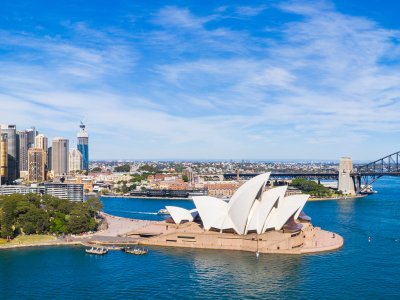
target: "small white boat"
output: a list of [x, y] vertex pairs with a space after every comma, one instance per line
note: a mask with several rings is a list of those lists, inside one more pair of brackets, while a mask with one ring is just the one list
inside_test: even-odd
[[167, 209], [160, 209], [157, 214], [160, 215], [169, 215], [169, 213]]
[[91, 254], [100, 255], [104, 255], [108, 253], [108, 249], [104, 248], [97, 248], [91, 247], [93, 248], [87, 249], [85, 251], [86, 253]]
[[148, 249], [142, 248], [138, 248], [136, 247], [132, 248], [128, 247], [124, 249], [124, 252], [129, 254], [140, 255], [144, 255], [148, 253]]

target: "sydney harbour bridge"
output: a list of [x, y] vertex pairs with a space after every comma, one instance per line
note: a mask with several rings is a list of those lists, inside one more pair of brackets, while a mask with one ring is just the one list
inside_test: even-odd
[[[338, 190], [343, 192], [345, 194], [358, 194], [362, 192], [377, 180], [383, 176], [400, 176], [400, 168], [399, 164], [400, 158], [400, 151], [386, 156], [369, 163], [353, 168], [352, 160], [348, 157], [341, 158], [338, 171], [336, 172], [330, 172], [308, 173], [304, 172], [300, 173], [272, 173], [270, 177], [271, 179], [280, 180], [288, 180], [296, 178], [304, 178], [310, 180], [338, 180]], [[258, 175], [258, 173], [226, 173], [223, 175], [225, 179], [249, 179]]]

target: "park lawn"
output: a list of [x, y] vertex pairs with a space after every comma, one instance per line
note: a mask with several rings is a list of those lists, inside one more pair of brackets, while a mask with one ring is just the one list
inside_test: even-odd
[[17, 245], [38, 244], [48, 242], [55, 240], [55, 237], [48, 235], [21, 235], [19, 236], [18, 236], [14, 239], [9, 242], [8, 242], [4, 239], [0, 239], [0, 247], [7, 246]]

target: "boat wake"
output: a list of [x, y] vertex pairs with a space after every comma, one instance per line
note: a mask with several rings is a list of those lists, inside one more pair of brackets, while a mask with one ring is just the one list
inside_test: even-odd
[[137, 214], [152, 215], [156, 215], [159, 213], [155, 212], [147, 212], [133, 211], [117, 210], [108, 210], [111, 212], [127, 213], [133, 214]]

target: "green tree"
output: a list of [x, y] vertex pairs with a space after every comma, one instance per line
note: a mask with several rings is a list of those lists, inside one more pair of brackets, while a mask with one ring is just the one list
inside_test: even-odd
[[61, 213], [58, 213], [58, 215], [56, 217], [52, 218], [51, 222], [50, 231], [53, 233], [57, 233], [59, 234], [68, 232], [67, 224], [65, 215]]
[[184, 182], [188, 182], [189, 180], [187, 175], [185, 174], [182, 175], [182, 179]]
[[142, 171], [147, 171], [145, 172], [154, 174], [160, 171], [159, 170], [157, 167], [146, 164], [142, 166], [137, 170]]
[[12, 239], [15, 236], [14, 231], [13, 225], [15, 216], [16, 202], [11, 198], [13, 197], [6, 197], [2, 202], [1, 228], [0, 233], [0, 234], [2, 238], [7, 238], [9, 235]]
[[86, 211], [80, 207], [75, 207], [71, 212], [67, 227], [68, 228], [68, 232], [75, 234], [77, 234], [88, 231], [89, 230], [89, 226], [90, 218]]
[[127, 164], [124, 165], [115, 167], [114, 170], [116, 172], [130, 172], [130, 166]]
[[86, 203], [91, 211], [96, 212], [101, 211], [103, 208], [103, 204], [99, 199], [95, 197], [90, 197], [86, 202]]

